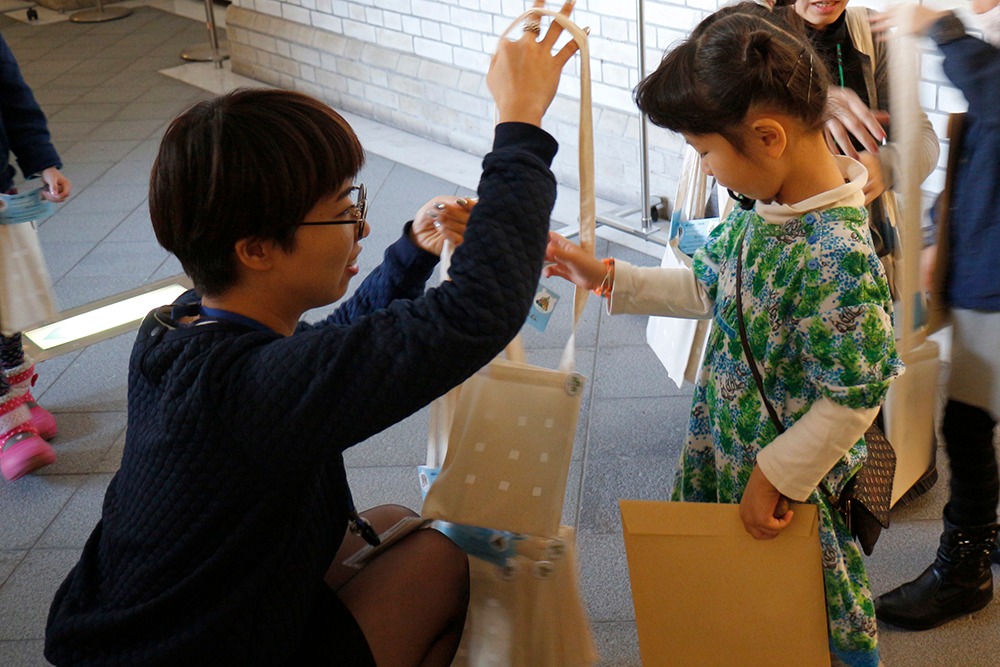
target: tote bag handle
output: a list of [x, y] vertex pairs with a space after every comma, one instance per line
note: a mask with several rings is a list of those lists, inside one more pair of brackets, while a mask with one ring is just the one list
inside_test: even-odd
[[[505, 39], [509, 33], [527, 19], [544, 15], [559, 23], [578, 44], [580, 57], [580, 96], [579, 151], [578, 159], [580, 183], [579, 197], [580, 205], [580, 245], [590, 256], [594, 254], [596, 235], [596, 221], [594, 176], [593, 116], [592, 112], [591, 79], [588, 34], [565, 16], [557, 11], [534, 8], [522, 14], [502, 33], [500, 39]], [[443, 461], [459, 387], [432, 403], [427, 453], [427, 467], [432, 468], [440, 465]], [[574, 294], [573, 325], [560, 362], [559, 370], [569, 373], [575, 370], [575, 333], [590, 291], [577, 287]], [[446, 281], [454, 246], [450, 241], [445, 241], [441, 254], [441, 279]], [[519, 336], [507, 346], [506, 353], [510, 361], [524, 362], [524, 350]]]
[[[590, 255], [594, 254], [596, 235], [596, 211], [595, 204], [593, 122], [591, 87], [591, 76], [588, 33], [560, 12], [541, 8], [531, 8], [513, 21], [501, 35], [500, 39], [504, 39], [516, 28], [529, 19], [547, 16], [562, 27], [578, 45], [580, 60], [580, 92], [579, 147], [578, 161], [580, 186], [579, 191], [580, 212], [579, 229], [580, 247]], [[563, 353], [559, 369], [564, 372], [573, 372], [575, 368], [575, 340], [576, 328], [585, 307], [589, 293], [588, 289], [577, 287], [574, 294], [574, 313], [570, 336]]]

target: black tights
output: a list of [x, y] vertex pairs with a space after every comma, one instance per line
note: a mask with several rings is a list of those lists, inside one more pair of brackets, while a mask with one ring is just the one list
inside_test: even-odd
[[950, 399], [946, 405], [942, 428], [951, 469], [950, 495], [946, 511], [948, 520], [959, 526], [976, 526], [997, 522], [997, 505], [1000, 498], [1000, 480], [994, 446], [994, 429], [997, 423], [985, 410]]
[[[448, 667], [452, 661], [461, 639], [469, 597], [469, 576], [467, 555], [442, 534], [433, 529], [423, 529], [411, 534], [389, 548], [360, 570], [349, 570], [339, 563], [363, 544], [357, 536], [348, 534], [326, 579], [350, 611], [366, 636], [378, 667], [428, 666]], [[379, 533], [394, 525], [398, 519], [415, 514], [400, 506], [387, 505], [377, 507], [362, 513]]]
[[[21, 364], [24, 360], [22, 344], [22, 338], [20, 333], [16, 333], [11, 336], [6, 336], [0, 335], [0, 365], [4, 369], [10, 369], [15, 368]], [[0, 397], [5, 395], [10, 391], [10, 386], [5, 376], [0, 372]]]

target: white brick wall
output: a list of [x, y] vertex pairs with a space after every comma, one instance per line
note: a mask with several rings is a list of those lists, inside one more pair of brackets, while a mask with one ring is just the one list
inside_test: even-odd
[[[500, 32], [532, 3], [528, 0], [234, 0], [229, 19], [234, 71], [319, 95], [337, 106], [476, 153], [489, 149], [492, 106], [483, 78]], [[636, 201], [639, 187], [638, 118], [630, 94], [638, 81], [636, 3], [632, 0], [577, 0], [575, 20], [592, 28], [591, 47], [599, 195], [622, 202]], [[647, 70], [655, 67], [665, 49], [685, 37], [690, 29], [725, 0], [644, 0]], [[964, 109], [964, 99], [946, 82], [939, 52], [928, 42], [923, 45], [920, 99], [942, 137], [948, 113]], [[673, 196], [681, 140], [656, 128], [649, 128], [650, 170], [652, 193]], [[546, 126], [565, 146], [575, 146], [578, 90], [578, 64], [569, 66]], [[561, 150], [555, 169], [561, 181], [575, 183], [575, 153]], [[944, 176], [942, 167], [924, 184], [927, 191], [939, 189]], [[939, 8], [956, 4], [958, 0], [922, 0]], [[855, 4], [878, 6], [883, 0], [854, 0]]]

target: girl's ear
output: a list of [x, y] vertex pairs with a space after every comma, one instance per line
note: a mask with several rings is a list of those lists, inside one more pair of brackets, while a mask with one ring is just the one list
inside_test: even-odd
[[752, 122], [751, 126], [753, 139], [766, 155], [772, 159], [781, 157], [788, 145], [788, 137], [782, 124], [773, 118], [767, 117], [760, 117]]
[[258, 271], [264, 271], [270, 268], [273, 264], [276, 247], [273, 241], [265, 240], [255, 237], [247, 237], [237, 241], [234, 247], [234, 251], [240, 264], [249, 270]]

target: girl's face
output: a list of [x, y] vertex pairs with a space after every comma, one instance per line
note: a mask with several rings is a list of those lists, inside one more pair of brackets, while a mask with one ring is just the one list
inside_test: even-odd
[[837, 21], [847, 8], [848, 0], [796, 0], [794, 6], [796, 12], [812, 29], [822, 30]]
[[359, 226], [352, 216], [355, 204], [352, 191], [352, 183], [348, 179], [336, 193], [320, 198], [304, 217], [304, 223], [347, 221], [347, 224], [304, 224], [298, 228], [295, 237], [295, 249], [283, 254], [283, 262], [285, 289], [289, 295], [297, 295], [306, 310], [327, 305], [339, 299], [345, 294], [350, 280], [359, 273], [357, 258], [362, 249], [359, 243], [370, 231], [366, 222], [362, 228], [362, 234], [358, 235]]
[[764, 162], [755, 155], [756, 143], [749, 140], [746, 153], [739, 151], [726, 138], [719, 134], [707, 134], [703, 135], [683, 134], [684, 138], [701, 156], [703, 172], [710, 176], [714, 176], [720, 184], [740, 194], [763, 201], [770, 201], [779, 189], [780, 184], [764, 165]]

